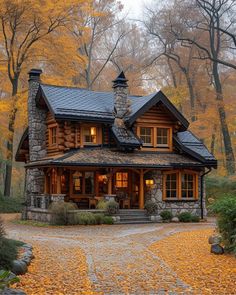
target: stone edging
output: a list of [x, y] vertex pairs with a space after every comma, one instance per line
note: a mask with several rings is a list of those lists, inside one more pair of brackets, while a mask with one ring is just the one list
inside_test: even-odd
[[27, 244], [23, 244], [19, 249], [24, 251], [23, 254], [19, 255], [22, 256], [18, 259], [13, 261], [12, 272], [16, 275], [22, 275], [26, 273], [31, 262], [31, 261], [34, 257], [33, 252], [33, 248], [31, 245]]

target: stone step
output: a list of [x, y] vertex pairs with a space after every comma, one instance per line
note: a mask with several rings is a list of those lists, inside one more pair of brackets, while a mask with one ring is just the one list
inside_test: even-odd
[[125, 221], [121, 220], [123, 221], [113, 223], [118, 225], [121, 224], [144, 224], [155, 223], [149, 220], [123, 220]]
[[120, 216], [120, 220], [149, 220], [149, 217], [147, 216]]

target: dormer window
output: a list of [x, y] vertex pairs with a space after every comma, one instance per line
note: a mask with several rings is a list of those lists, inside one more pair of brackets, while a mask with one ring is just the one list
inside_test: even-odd
[[144, 145], [149, 146], [153, 146], [153, 128], [149, 127], [140, 127], [140, 137], [143, 142]]
[[170, 145], [170, 128], [159, 128], [158, 126], [157, 131], [157, 147], [169, 147]]
[[84, 127], [83, 131], [84, 141], [85, 144], [96, 144], [97, 142], [97, 127], [92, 126], [90, 127]]
[[52, 125], [54, 126], [49, 127], [49, 144], [52, 145], [56, 145], [57, 143], [57, 125]]

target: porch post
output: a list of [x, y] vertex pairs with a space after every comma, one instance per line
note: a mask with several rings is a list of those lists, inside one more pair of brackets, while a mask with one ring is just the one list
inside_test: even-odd
[[57, 191], [56, 189], [57, 193], [57, 194], [61, 194], [61, 169], [59, 168], [58, 167], [56, 171], [57, 175], [56, 173], [57, 177]]
[[140, 169], [140, 182], [139, 186], [140, 184], [139, 189], [139, 209], [144, 209], [144, 180], [143, 178], [144, 174], [143, 169]]
[[112, 169], [110, 169], [108, 181], [108, 194], [111, 195], [112, 193], [112, 180], [113, 174]]

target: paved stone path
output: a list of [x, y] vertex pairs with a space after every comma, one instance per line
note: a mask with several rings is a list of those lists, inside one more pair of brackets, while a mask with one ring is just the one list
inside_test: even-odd
[[[157, 224], [135, 225], [95, 226], [86, 227], [84, 226], [64, 227], [50, 227], [44, 228], [12, 224], [8, 222], [6, 225], [7, 233], [11, 238], [23, 240], [30, 243], [37, 243], [37, 246], [47, 246], [56, 251], [58, 255], [54, 255], [51, 259], [56, 259], [55, 268], [67, 259], [74, 259], [72, 251], [63, 251], [66, 249], [73, 249], [77, 246], [83, 249], [86, 254], [89, 271], [89, 277], [95, 294], [188, 294], [192, 294], [191, 287], [182, 282], [172, 270], [158, 257], [147, 249], [150, 244], [176, 232], [213, 227], [215, 223], [185, 224]], [[76, 276], [76, 273], [71, 273], [70, 276]]]

